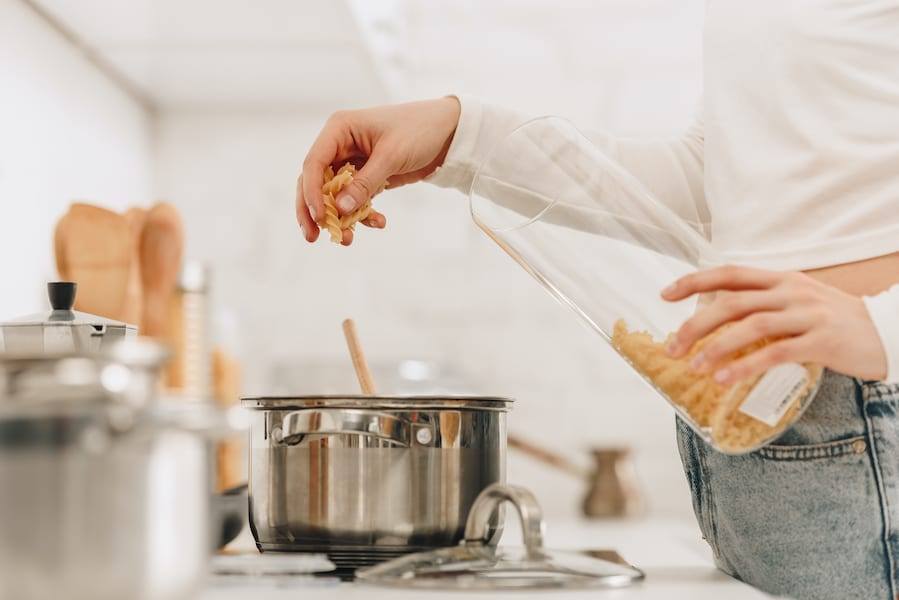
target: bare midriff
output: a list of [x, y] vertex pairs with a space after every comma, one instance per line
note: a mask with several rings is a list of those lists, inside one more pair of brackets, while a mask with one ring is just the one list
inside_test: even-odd
[[860, 261], [805, 271], [809, 275], [822, 282], [854, 295], [875, 295], [899, 283], [899, 252], [887, 255], [868, 259]]

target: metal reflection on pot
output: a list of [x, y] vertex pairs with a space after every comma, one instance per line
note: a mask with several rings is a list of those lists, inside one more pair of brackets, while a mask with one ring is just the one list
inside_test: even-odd
[[[405, 553], [457, 544], [462, 538], [468, 512], [479, 493], [492, 484], [505, 481], [506, 415], [512, 400], [486, 397], [307, 396], [246, 398], [241, 403], [251, 412], [250, 523], [259, 550], [326, 552], [341, 567], [360, 566]], [[492, 539], [500, 530], [498, 518], [489, 523]]]

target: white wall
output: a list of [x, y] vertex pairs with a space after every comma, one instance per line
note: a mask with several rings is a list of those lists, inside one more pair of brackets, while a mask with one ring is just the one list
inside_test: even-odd
[[[390, 222], [386, 232], [360, 230], [352, 248], [334, 247], [324, 238], [311, 248], [303, 242], [294, 219], [294, 185], [300, 161], [328, 113], [317, 110], [270, 113], [197, 111], [183, 110], [160, 114], [156, 152], [158, 194], [182, 207], [188, 228], [188, 253], [214, 265], [217, 302], [227, 304], [239, 318], [248, 394], [352, 391], [356, 388], [340, 331], [341, 318], [354, 316], [371, 359], [385, 367], [409, 356], [437, 361], [475, 392], [513, 396], [518, 402], [510, 419], [513, 431], [583, 460], [587, 449], [593, 445], [626, 444], [636, 447], [639, 472], [655, 512], [685, 516], [690, 511], [687, 490], [677, 457], [672, 414], [598, 337], [585, 329], [471, 224], [463, 195], [423, 185], [390, 191], [377, 201]], [[499, 2], [474, 6], [469, 2], [443, 2], [438, 10], [424, 11], [419, 3], [408, 2], [394, 42], [400, 55], [388, 80], [401, 82], [397, 97], [423, 97], [460, 89], [532, 112], [555, 112], [574, 117], [584, 127], [604, 127], [630, 133], [671, 132], [689, 120], [699, 92], [700, 2], [684, 3], [679, 10], [654, 0], [642, 0], [635, 9], [629, 0], [607, 0], [594, 25], [577, 22], [583, 12], [556, 11], [554, 3], [528, 2], [529, 8], [541, 7], [536, 16]], [[512, 479], [535, 488], [550, 515], [576, 512], [583, 485], [514, 454], [510, 456]], [[347, 105], [365, 104], [364, 99], [354, 98]]]
[[[159, 197], [174, 201], [185, 215], [188, 254], [212, 264], [217, 305], [228, 307], [237, 320], [247, 393], [352, 391], [355, 387], [339, 328], [341, 318], [354, 316], [385, 392], [391, 391], [389, 368], [403, 358], [423, 358], [440, 363], [459, 385], [476, 392], [511, 396], [519, 400], [509, 420], [513, 431], [583, 460], [590, 446], [626, 443], [636, 448], [639, 472], [655, 513], [686, 515], [690, 506], [673, 441], [673, 416], [605, 345], [557, 304], [471, 224], [462, 195], [424, 185], [389, 192], [378, 201], [391, 222], [386, 232], [360, 231], [358, 243], [347, 250], [322, 241], [311, 248], [302, 241], [293, 214], [294, 184], [301, 159], [328, 112], [299, 106], [295, 111], [168, 110], [152, 117], [17, 0], [0, 1], [0, 277], [0, 317], [29, 312], [42, 303], [42, 282], [52, 275], [51, 244], [53, 222], [72, 198], [85, 198], [117, 208]], [[572, 117], [582, 126], [640, 134], [675, 131], [688, 120], [699, 91], [699, 34], [702, 0], [570, 0], [564, 4], [535, 0], [482, 2], [459, 0], [427, 3], [401, 1], [389, 35], [394, 54], [379, 62], [398, 99], [466, 91], [533, 113], [553, 112]], [[550, 515], [574, 512], [584, 490], [581, 483], [511, 454], [511, 479], [535, 488]], [[343, 106], [365, 105], [371, 97], [349, 97]]]
[[[411, 357], [439, 362], [476, 392], [511, 396], [518, 400], [511, 422], [514, 431], [570, 454], [584, 453], [591, 445], [626, 444], [637, 446], [644, 483], [653, 491], [654, 508], [662, 512], [684, 512], [688, 507], [674, 444], [672, 416], [602, 341], [557, 304], [471, 223], [463, 195], [423, 185], [394, 190], [378, 201], [390, 220], [386, 232], [361, 230], [352, 248], [335, 247], [323, 236], [315, 246], [306, 245], [298, 231], [292, 210], [297, 165], [322, 119], [298, 114], [249, 115], [184, 113], [163, 115], [159, 123], [157, 157], [159, 196], [175, 201], [186, 216], [188, 254], [213, 265], [216, 304], [227, 306], [238, 319], [240, 334], [239, 352], [246, 368], [245, 391], [250, 394], [330, 392], [353, 392], [356, 388], [339, 325], [346, 315], [356, 318], [371, 360], [383, 366]], [[558, 513], [574, 510], [582, 490], [580, 484], [513, 455], [512, 470], [518, 481], [544, 489], [546, 510]]]
[[77, 49], [19, 0], [0, 0], [0, 290], [0, 320], [32, 312], [46, 307], [45, 281], [56, 276], [52, 253], [52, 232], [56, 220], [73, 199], [85, 199], [117, 209], [151, 199], [151, 120], [144, 108], [78, 53]]

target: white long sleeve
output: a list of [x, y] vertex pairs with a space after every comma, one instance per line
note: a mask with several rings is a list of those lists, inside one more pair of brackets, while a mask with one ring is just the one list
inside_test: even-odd
[[[735, 264], [787, 271], [804, 271], [899, 253], [899, 68], [899, 0], [868, 2], [785, 0], [776, 3], [723, 0], [708, 3], [703, 36], [703, 95], [700, 119], [681, 136], [674, 139], [634, 140], [599, 134], [590, 136], [596, 146], [641, 181], [650, 192], [688, 222], [700, 225], [723, 260]], [[444, 166], [431, 177], [431, 182], [468, 192], [475, 171], [493, 147], [526, 119], [523, 115], [462, 97], [462, 115]], [[899, 290], [895, 287], [885, 293], [864, 299], [888, 357], [888, 380], [899, 382]]]
[[[641, 181], [654, 195], [687, 221], [704, 229], [710, 220], [703, 192], [703, 135], [701, 118], [697, 120], [681, 137], [673, 138], [639, 139], [615, 137], [604, 133], [584, 132], [596, 146]], [[482, 102], [476, 98], [460, 96], [461, 114], [455, 134], [443, 165], [428, 180], [431, 184], [456, 189], [467, 194], [475, 172], [494, 146], [520, 125], [527, 121], [528, 117], [514, 111]]]
[[[776, 3], [718, 0], [708, 3], [703, 36], [703, 90], [701, 119], [680, 138], [641, 141], [602, 135], [591, 136], [598, 147], [640, 180], [655, 196], [688, 221], [709, 226], [707, 233], [713, 246], [726, 262], [776, 270], [811, 270], [899, 252], [899, 26], [899, 0], [848, 2], [844, 0], [782, 0]], [[491, 148], [523, 120], [523, 116], [463, 97], [462, 119], [445, 167], [434, 178], [434, 182], [467, 190], [473, 171]]]
[[887, 375], [884, 382], [891, 383], [899, 383], [899, 284], [878, 295], [863, 297], [870, 316], [877, 330], [887, 358]]

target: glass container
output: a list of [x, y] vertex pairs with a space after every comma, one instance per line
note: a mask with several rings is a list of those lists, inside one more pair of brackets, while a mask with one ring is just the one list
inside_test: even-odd
[[774, 440], [797, 419], [813, 398], [823, 370], [815, 365], [785, 364], [773, 368], [764, 374], [724, 388], [707, 375], [689, 369], [689, 361], [711, 336], [697, 343], [685, 359], [672, 359], [665, 351], [667, 338], [711, 296], [672, 303], [661, 299], [661, 290], [685, 274], [722, 264], [722, 258], [706, 238], [707, 224], [677, 213], [650, 193], [632, 174], [567, 121], [557, 117], [544, 117], [526, 122], [500, 141], [478, 168], [470, 192], [471, 215], [479, 227], [560, 302], [574, 311], [589, 327], [607, 341], [700, 436], [722, 452], [745, 453]]

